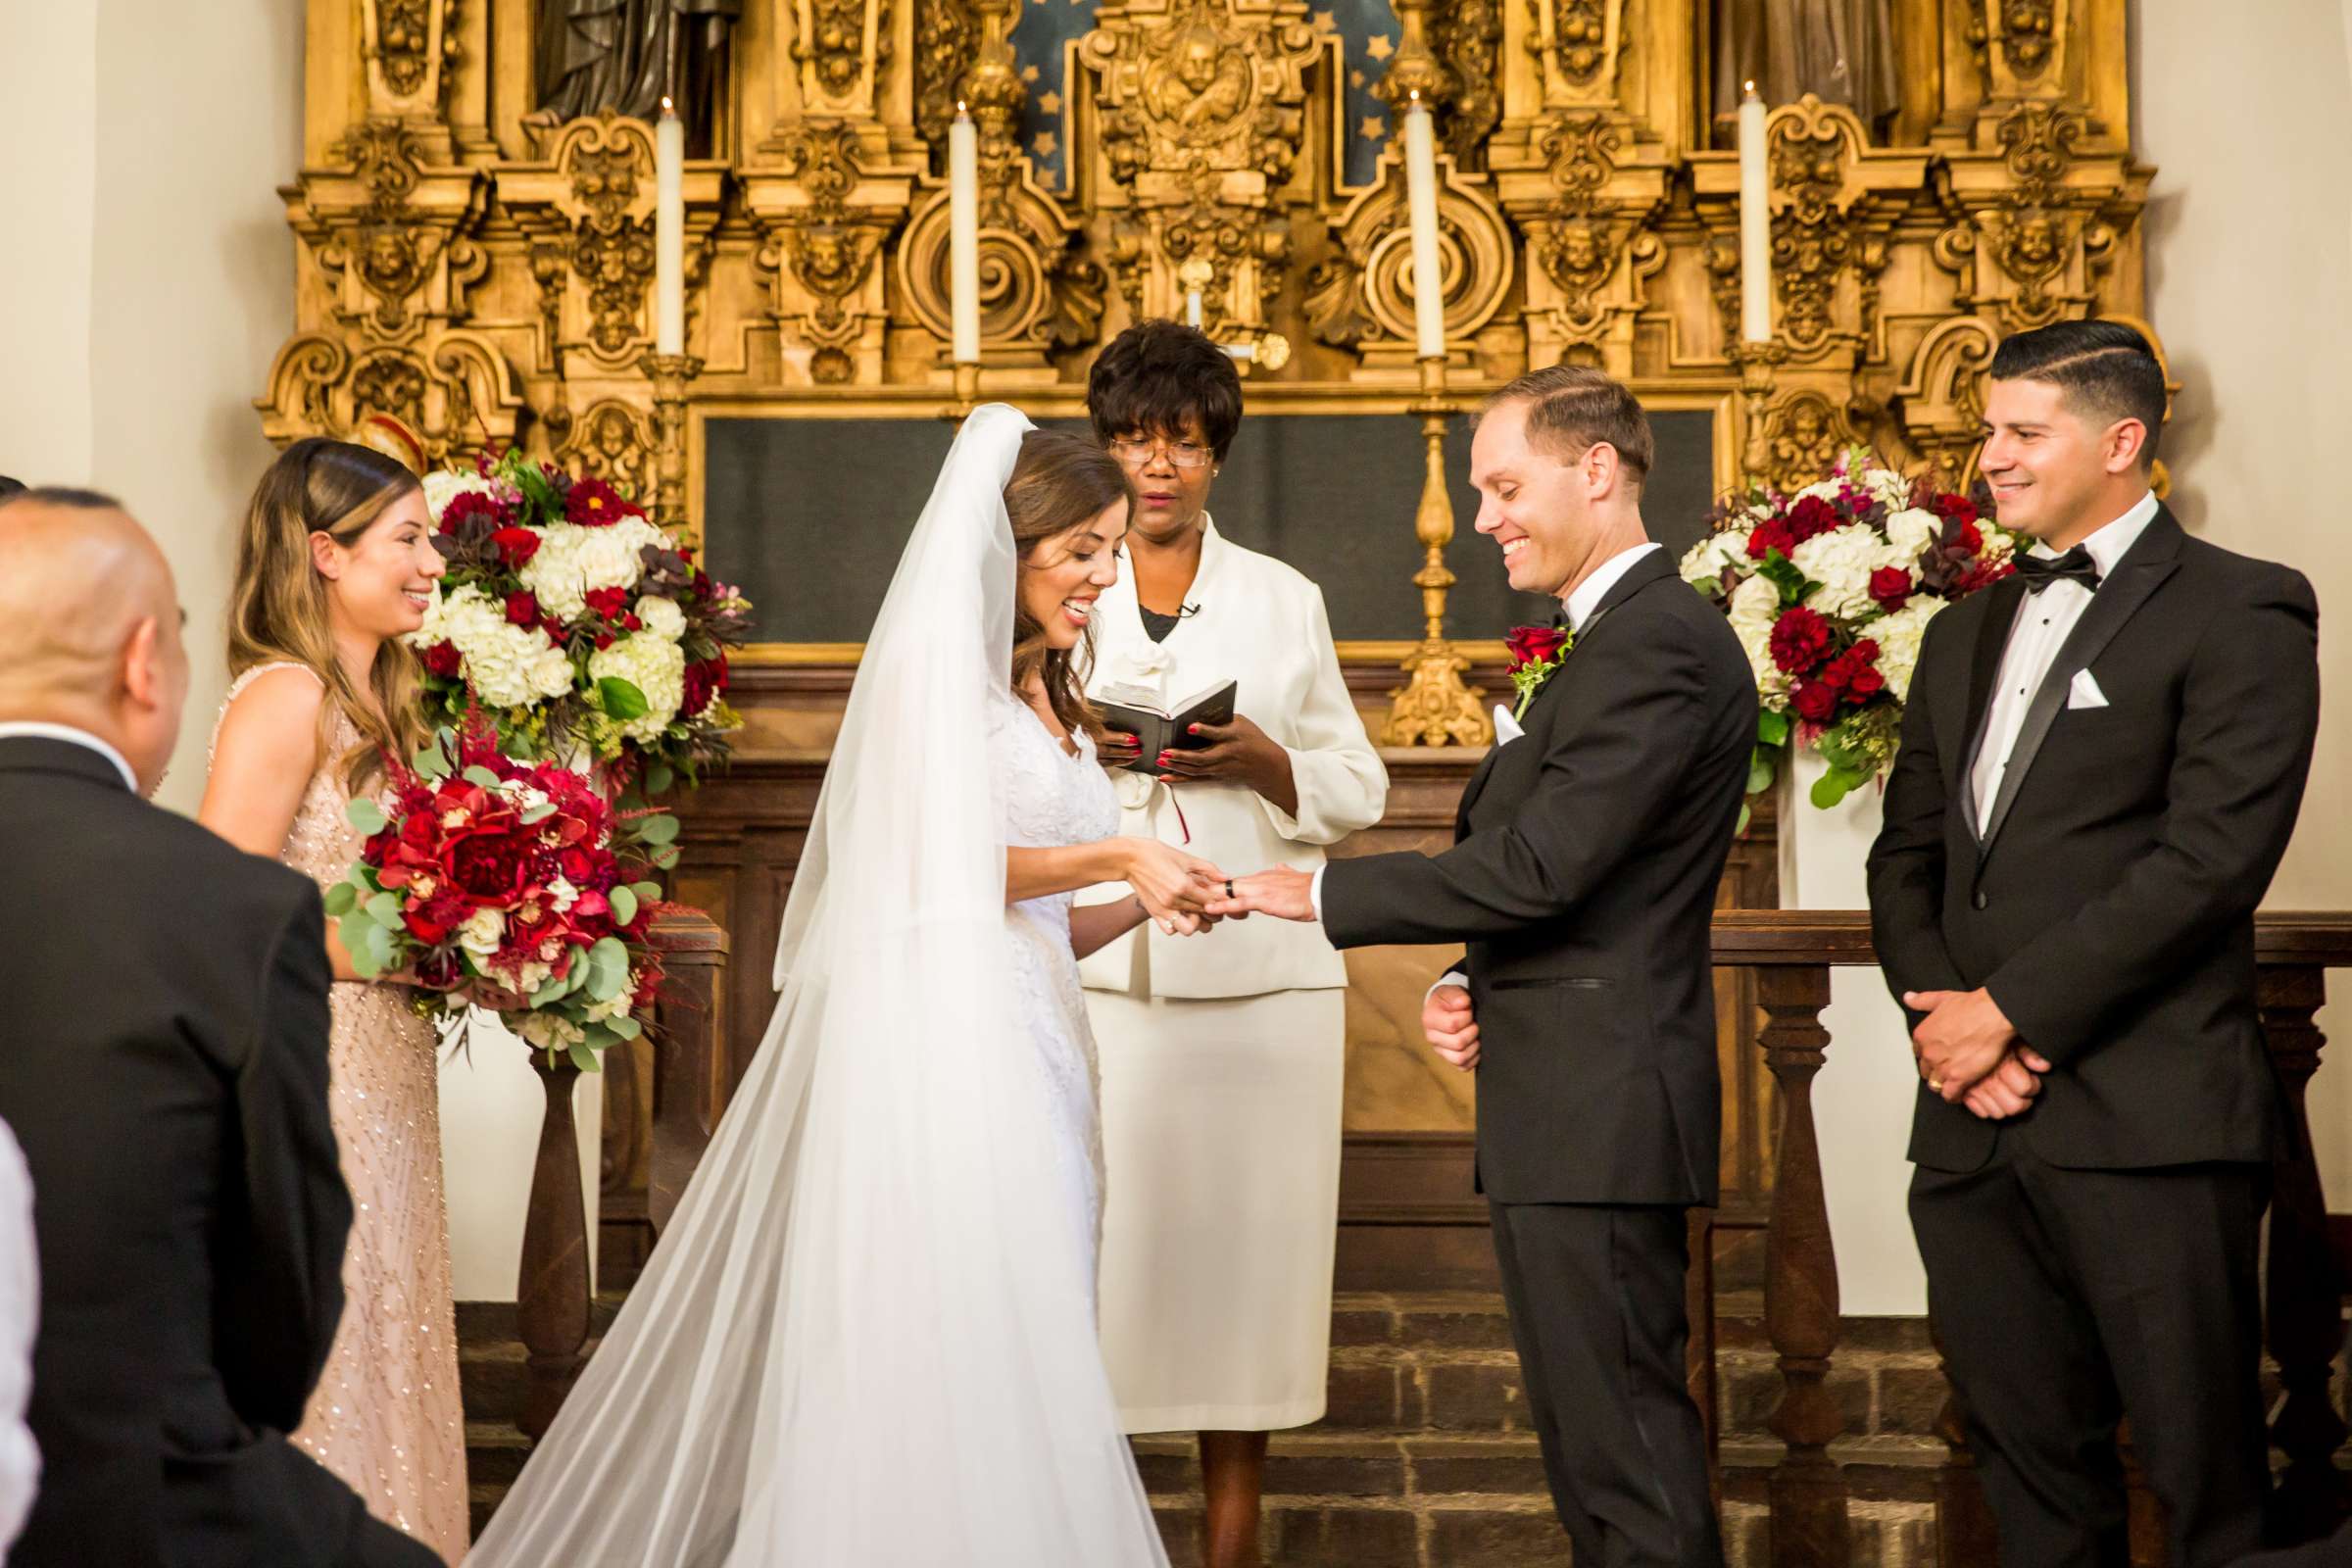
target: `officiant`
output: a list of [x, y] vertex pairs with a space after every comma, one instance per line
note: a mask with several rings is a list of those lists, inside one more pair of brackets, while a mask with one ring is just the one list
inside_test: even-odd
[[[1316, 928], [1259, 919], [1184, 942], [1146, 927], [1081, 964], [1101, 1057], [1106, 1195], [1101, 1288], [1103, 1348], [1126, 1431], [1200, 1433], [1209, 1568], [1255, 1562], [1259, 1483], [1268, 1431], [1309, 1424], [1323, 1415], [1340, 1161], [1346, 965]], [[1122, 807], [1121, 833], [1157, 837], [1225, 867], [1317, 866], [1326, 847], [1381, 817], [1388, 779], [1344, 683], [1320, 589], [1291, 566], [1223, 537], [1205, 508], [1242, 417], [1242, 382], [1229, 357], [1199, 330], [1162, 318], [1129, 327], [1096, 361], [1088, 386], [1094, 430], [1126, 467], [1136, 494], [1119, 580], [1097, 605], [1091, 697], [1133, 687], [1156, 693], [1162, 710], [1236, 681], [1233, 723], [1201, 726], [1205, 750], [1168, 753], [1165, 780], [1115, 731], [1105, 752]]]

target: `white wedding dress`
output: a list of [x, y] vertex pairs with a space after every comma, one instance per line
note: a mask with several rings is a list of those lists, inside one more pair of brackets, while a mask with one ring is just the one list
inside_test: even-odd
[[1029, 421], [994, 404], [967, 418], [906, 548], [863, 656], [784, 916], [775, 976], [781, 995], [760, 1048], [648, 1267], [559, 1417], [468, 1558], [469, 1568], [1164, 1568], [1166, 1557], [1114, 1408], [1096, 1335], [1095, 1274], [1102, 1191], [1093, 1046], [1068, 933], [1069, 895], [1005, 906], [1004, 846], [1054, 847], [1114, 834], [1116, 802], [1083, 738], [1072, 755], [1008, 689], [1016, 560], [1001, 495]]

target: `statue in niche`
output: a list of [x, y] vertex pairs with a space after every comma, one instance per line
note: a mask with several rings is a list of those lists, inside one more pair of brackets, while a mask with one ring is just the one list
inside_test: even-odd
[[1753, 79], [1766, 102], [1774, 106], [1795, 102], [1805, 93], [1853, 109], [1874, 141], [1883, 142], [1899, 105], [1899, 80], [1890, 0], [1711, 0], [1714, 24], [1713, 106], [1717, 145], [1728, 147], [1736, 143], [1736, 117], [1743, 82]]
[[712, 155], [713, 109], [724, 81], [725, 56], [732, 28], [741, 16], [743, 0], [541, 0], [536, 23], [537, 110], [531, 120], [549, 125], [607, 111], [647, 121], [656, 120], [663, 93], [671, 93], [685, 124], [690, 155]]

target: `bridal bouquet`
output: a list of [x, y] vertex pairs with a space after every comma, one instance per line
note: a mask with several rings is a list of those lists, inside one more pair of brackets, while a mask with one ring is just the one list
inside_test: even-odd
[[1930, 479], [1909, 480], [1857, 449], [1840, 457], [1827, 477], [1788, 497], [1760, 485], [1717, 508], [1713, 532], [1683, 557], [1682, 575], [1725, 610], [1755, 673], [1763, 710], [1747, 792], [1770, 789], [1783, 755], [1791, 744], [1815, 749], [1829, 766], [1810, 794], [1816, 808], [1832, 808], [1853, 790], [1882, 776], [1894, 757], [1903, 707], [1926, 625], [1945, 606], [2010, 574], [2014, 540], [1986, 515], [1983, 488], [1975, 499], [1939, 490]]
[[492, 731], [478, 724], [460, 734], [445, 730], [407, 767], [389, 777], [390, 810], [366, 796], [350, 802], [348, 819], [368, 837], [359, 862], [324, 897], [353, 964], [363, 976], [407, 969], [455, 1016], [470, 1004], [460, 990], [471, 981], [515, 994], [528, 1005], [501, 1014], [508, 1028], [531, 1046], [593, 1072], [604, 1049], [643, 1033], [663, 973], [649, 935], [662, 891], [649, 872], [675, 862], [677, 819], [655, 811], [614, 811], [584, 776], [559, 765], [522, 763], [503, 755]]
[[650, 521], [639, 507], [602, 479], [572, 476], [511, 451], [495, 460], [484, 454], [474, 473], [436, 472], [423, 479], [447, 570], [422, 627], [408, 637], [425, 665], [427, 710], [436, 723], [486, 722], [510, 758], [603, 763], [617, 787], [640, 780], [649, 795], [723, 757], [740, 717], [723, 699], [730, 680], [727, 650], [744, 640], [750, 605], [694, 564], [694, 551]]

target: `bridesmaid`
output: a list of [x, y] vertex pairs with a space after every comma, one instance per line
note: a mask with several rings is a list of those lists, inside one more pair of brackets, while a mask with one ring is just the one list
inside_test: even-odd
[[[1147, 930], [1116, 942], [1081, 964], [1101, 1058], [1107, 1178], [1101, 1291], [1103, 1348], [1127, 1432], [1199, 1432], [1209, 1568], [1254, 1564], [1267, 1432], [1313, 1423], [1324, 1411], [1341, 1139], [1346, 965], [1314, 927], [1254, 920], [1183, 945]], [[1236, 721], [1208, 733], [1210, 750], [1173, 754], [1173, 785], [1131, 771], [1116, 774], [1125, 834], [1160, 838], [1220, 865], [1320, 865], [1325, 847], [1380, 819], [1388, 781], [1343, 680], [1319, 589], [1287, 564], [1224, 539], [1205, 511], [1211, 485], [1241, 420], [1241, 381], [1229, 358], [1196, 329], [1152, 319], [1122, 332], [1093, 367], [1088, 397], [1096, 433], [1125, 465], [1138, 497], [1125, 546], [1131, 567], [1098, 604], [1093, 697], [1110, 685], [1153, 687], [1167, 704], [1238, 679]], [[1135, 736], [1112, 734], [1105, 761], [1135, 761]]]
[[[414, 656], [396, 639], [420, 625], [445, 566], [431, 544], [434, 527], [416, 475], [388, 456], [352, 444], [312, 437], [289, 446], [260, 481], [242, 533], [230, 618], [230, 686], [199, 819], [243, 850], [276, 858], [326, 887], [342, 879], [362, 846], [344, 811], [351, 798], [382, 790], [385, 760], [410, 758], [427, 739]], [[399, 975], [361, 981], [329, 921], [326, 939], [337, 981], [331, 989], [330, 1112], [356, 1217], [343, 1267], [347, 1305], [326, 1369], [293, 1440], [360, 1494], [372, 1513], [458, 1564], [467, 1548], [468, 1502], [438, 1114], [434, 1035]]]

